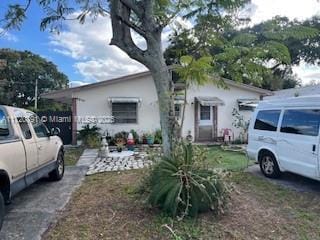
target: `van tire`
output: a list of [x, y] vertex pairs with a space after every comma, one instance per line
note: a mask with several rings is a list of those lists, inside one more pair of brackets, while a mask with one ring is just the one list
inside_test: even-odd
[[58, 181], [62, 179], [64, 174], [65, 169], [64, 160], [64, 155], [62, 151], [60, 151], [57, 158], [56, 165], [55, 169], [51, 172], [49, 174], [49, 179], [52, 181]]
[[269, 152], [263, 152], [259, 158], [259, 163], [261, 172], [267, 177], [270, 178], [278, 178], [281, 176], [281, 172], [279, 168], [278, 164], [273, 154]]
[[5, 212], [5, 205], [3, 196], [1, 192], [0, 193], [0, 230], [1, 230], [4, 218]]

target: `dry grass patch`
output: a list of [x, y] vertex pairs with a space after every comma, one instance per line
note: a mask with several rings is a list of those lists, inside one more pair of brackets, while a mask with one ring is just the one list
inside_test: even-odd
[[44, 235], [43, 239], [57, 240], [64, 239], [167, 239], [303, 239], [320, 239], [320, 207], [319, 202], [320, 198], [317, 194], [300, 193], [282, 188], [269, 182], [246, 173], [234, 173], [230, 180], [234, 183], [234, 191], [232, 192], [230, 204], [226, 213], [217, 219], [211, 213], [201, 214], [197, 220], [187, 219], [179, 222], [161, 214], [155, 210], [150, 209], [144, 202], [135, 195], [134, 191], [142, 178], [142, 171], [129, 171], [121, 173], [106, 173], [87, 177], [81, 188], [73, 196], [57, 225], [53, 227]]
[[65, 150], [65, 153], [64, 158], [66, 167], [67, 166], [71, 166], [76, 165], [76, 164], [78, 161], [84, 150], [84, 148], [82, 147], [74, 147], [70, 148], [66, 148]]

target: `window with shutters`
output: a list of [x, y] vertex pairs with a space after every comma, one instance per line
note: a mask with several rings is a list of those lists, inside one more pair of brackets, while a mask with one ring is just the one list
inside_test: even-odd
[[112, 115], [114, 118], [114, 123], [137, 123], [137, 103], [112, 103]]

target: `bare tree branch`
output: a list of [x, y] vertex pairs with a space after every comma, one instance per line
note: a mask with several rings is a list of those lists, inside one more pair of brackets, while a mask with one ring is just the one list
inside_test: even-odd
[[[113, 45], [117, 46], [125, 52], [132, 58], [142, 63], [146, 62], [145, 56], [145, 52], [136, 46], [132, 39], [130, 28], [124, 21], [130, 22], [130, 9], [119, 1], [117, 0], [111, 0], [111, 17], [112, 23], [113, 37], [109, 45]], [[118, 17], [122, 15], [122, 19]]]
[[143, 25], [147, 28], [145, 29], [151, 32], [153, 32], [156, 28], [157, 30], [157, 26], [155, 22], [155, 19], [153, 18], [154, 14], [154, 0], [144, 0], [144, 15], [142, 20], [141, 18]]
[[119, 19], [125, 24], [129, 27], [131, 28], [138, 33], [144, 37], [146, 37], [146, 32], [141, 28], [135, 24], [133, 23], [129, 20], [123, 18], [122, 16], [118, 15]]
[[141, 5], [136, 1], [134, 0], [121, 0], [119, 1], [123, 3], [123, 5], [124, 5], [131, 9], [139, 18], [142, 18], [143, 16], [143, 9]]

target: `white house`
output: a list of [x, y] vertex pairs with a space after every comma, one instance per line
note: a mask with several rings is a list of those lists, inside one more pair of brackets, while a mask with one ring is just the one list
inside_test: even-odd
[[[94, 116], [98, 119], [102, 119], [106, 116], [113, 116], [115, 120], [114, 123], [101, 123], [96, 124], [104, 131], [108, 131], [112, 135], [121, 131], [130, 131], [132, 128], [140, 134], [148, 132], [152, 132], [160, 128], [159, 112], [158, 101], [155, 86], [152, 78], [150, 72], [144, 72], [127, 76], [99, 82], [91, 84], [43, 94], [42, 97], [52, 99], [59, 101], [72, 103], [72, 107], [73, 115], [78, 117], [78, 121], [73, 121], [73, 136], [75, 141], [76, 135], [76, 131], [81, 129], [82, 126], [87, 123], [86, 119]], [[223, 134], [223, 129], [231, 129], [236, 139], [240, 130], [233, 127], [233, 123], [234, 119], [232, 115], [233, 109], [237, 109], [245, 119], [249, 119], [252, 113], [252, 109], [263, 96], [270, 95], [270, 91], [228, 80], [224, 80], [228, 89], [220, 88], [213, 84], [209, 84], [202, 86], [193, 86], [187, 90], [187, 101], [185, 119], [183, 130], [183, 135], [185, 136], [191, 133], [195, 141], [214, 141]], [[179, 115], [181, 100], [176, 102], [177, 115]]]

